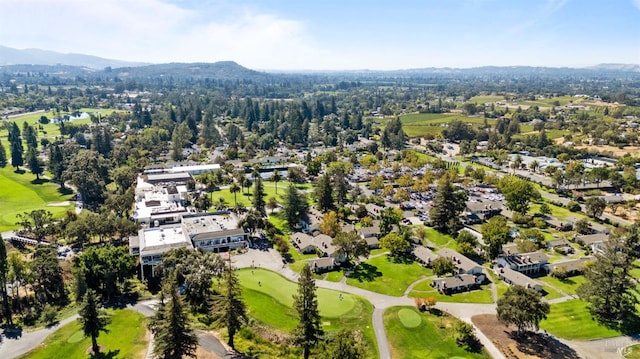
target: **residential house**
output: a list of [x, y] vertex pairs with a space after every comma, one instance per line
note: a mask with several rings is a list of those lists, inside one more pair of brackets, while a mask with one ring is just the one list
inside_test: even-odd
[[595, 234], [579, 236], [576, 239], [576, 241], [586, 248], [590, 248], [593, 253], [602, 253], [605, 243], [608, 242], [609, 237], [608, 234], [602, 233], [597, 233]]
[[366, 203], [365, 207], [369, 215], [373, 218], [378, 218], [382, 212], [385, 208], [372, 203]]
[[451, 249], [447, 248], [443, 248], [438, 251], [438, 256], [446, 257], [451, 258], [458, 270], [458, 274], [482, 274], [482, 268], [479, 264], [465, 256]]
[[466, 210], [469, 215], [475, 215], [483, 220], [487, 220], [492, 217], [501, 213], [502, 211], [502, 203], [498, 202], [490, 201], [478, 202], [480, 201], [467, 201], [467, 205]]
[[379, 226], [372, 226], [370, 227], [362, 227], [356, 231], [367, 243], [370, 248], [379, 248], [379, 241], [380, 231]]
[[319, 258], [309, 259], [308, 263], [311, 269], [315, 273], [321, 273], [333, 270], [335, 267], [335, 259], [332, 257], [323, 257]]
[[430, 249], [423, 246], [415, 246], [412, 251], [413, 254], [417, 261], [424, 265], [425, 266], [430, 267], [432, 262], [438, 257], [435, 253], [433, 253]]
[[312, 236], [308, 234], [300, 232], [296, 232], [291, 235], [291, 242], [296, 249], [297, 249], [299, 253], [315, 253], [316, 249], [315, 243]]
[[484, 275], [461, 274], [456, 276], [437, 278], [432, 281], [432, 286], [437, 289], [440, 293], [447, 294], [458, 292], [467, 291], [471, 290], [475, 288], [484, 281]]
[[551, 263], [547, 264], [546, 268], [549, 274], [555, 272], [559, 268], [563, 268], [569, 276], [577, 275], [583, 272], [586, 264], [594, 260], [594, 257], [581, 257], [583, 258], [569, 260], [565, 261]]
[[528, 274], [536, 274], [540, 272], [548, 262], [548, 258], [547, 255], [541, 252], [531, 252], [529, 253], [523, 253], [504, 256], [498, 258], [497, 262], [498, 266], [509, 268], [518, 272]]
[[549, 249], [566, 255], [574, 252], [573, 246], [572, 248], [570, 244], [570, 243], [567, 239], [561, 238], [562, 239], [557, 239], [546, 242], [546, 247]]
[[501, 280], [508, 284], [513, 285], [518, 285], [522, 286], [526, 288], [530, 288], [540, 292], [542, 291], [542, 286], [538, 282], [523, 274], [519, 272], [513, 270], [508, 267], [502, 267], [496, 266], [497, 270], [495, 272]]

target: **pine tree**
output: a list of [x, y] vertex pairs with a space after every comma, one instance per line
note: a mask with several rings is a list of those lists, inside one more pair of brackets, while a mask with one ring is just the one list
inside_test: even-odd
[[429, 212], [431, 222], [434, 228], [441, 232], [446, 233], [453, 234], [459, 229], [460, 225], [459, 216], [466, 207], [466, 193], [462, 191], [456, 191], [449, 176], [444, 176], [438, 181], [437, 191], [433, 201], [433, 206]]
[[36, 175], [36, 179], [39, 179], [39, 176], [42, 172], [42, 164], [38, 158], [37, 155], [36, 149], [33, 147], [29, 147], [27, 153], [27, 164], [31, 172]]
[[303, 268], [298, 281], [298, 294], [293, 296], [294, 300], [294, 308], [299, 318], [299, 322], [293, 333], [293, 340], [294, 344], [301, 346], [304, 352], [304, 359], [309, 358], [311, 348], [317, 344], [322, 337], [324, 333], [321, 326], [321, 319], [318, 308], [318, 304], [315, 281], [309, 265], [307, 264]]
[[316, 199], [318, 203], [318, 210], [325, 212], [333, 208], [334, 204], [333, 193], [331, 181], [330, 177], [327, 173], [319, 178], [317, 182], [317, 186], [315, 192]]
[[7, 275], [9, 267], [8, 266], [7, 256], [5, 244], [4, 239], [0, 238], [0, 293], [2, 300], [5, 318], [7, 319], [7, 323], [11, 324], [12, 322], [11, 308], [10, 308], [7, 290]]
[[0, 168], [4, 168], [7, 164], [6, 150], [5, 149], [3, 146], [1, 140], [0, 142]]
[[241, 288], [238, 279], [229, 261], [222, 275], [222, 285], [221, 294], [214, 299], [213, 308], [213, 315], [219, 319], [215, 320], [217, 324], [225, 326], [228, 331], [228, 345], [234, 349], [234, 336], [242, 326], [246, 323], [247, 319], [245, 305], [241, 298]]
[[255, 181], [253, 199], [253, 206], [263, 217], [267, 216], [265, 205], [266, 205], [264, 197], [265, 197], [264, 187], [261, 179], [259, 174]]
[[296, 186], [292, 184], [287, 187], [287, 191], [283, 197], [283, 209], [289, 228], [294, 229], [297, 225], [306, 215], [309, 206], [305, 195], [300, 193]]
[[79, 317], [78, 319], [82, 325], [82, 327], [85, 337], [91, 337], [92, 343], [92, 349], [94, 354], [99, 353], [100, 349], [97, 340], [100, 332], [109, 332], [106, 328], [110, 321], [104, 310], [100, 309], [100, 305], [94, 291], [89, 289], [85, 295], [84, 300], [79, 312]]
[[169, 276], [167, 282], [162, 289], [168, 292], [169, 298], [165, 305], [160, 307], [150, 322], [149, 327], [155, 335], [154, 355], [167, 359], [178, 359], [184, 356], [195, 357], [195, 351], [197, 346], [198, 340], [190, 324], [190, 321], [183, 305], [182, 300], [177, 291], [177, 284], [174, 276]]
[[49, 158], [48, 167], [49, 171], [53, 174], [54, 179], [59, 180], [62, 188], [64, 188], [64, 182], [62, 179], [63, 173], [65, 169], [63, 153], [61, 147], [58, 145], [52, 145], [49, 149]]
[[16, 170], [18, 170], [20, 165], [21, 167], [24, 163], [23, 156], [24, 149], [20, 137], [18, 137], [18, 140], [11, 142], [10, 148], [11, 156], [11, 162], [12, 166], [16, 167]]

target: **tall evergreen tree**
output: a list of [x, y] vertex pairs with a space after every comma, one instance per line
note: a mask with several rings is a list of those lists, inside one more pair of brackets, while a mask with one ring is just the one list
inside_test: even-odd
[[100, 308], [100, 304], [98, 302], [98, 298], [93, 290], [88, 290], [85, 295], [82, 306], [79, 311], [79, 316], [78, 320], [80, 321], [85, 337], [91, 337], [93, 354], [97, 354], [100, 352], [100, 348], [97, 342], [100, 332], [108, 332], [106, 326], [111, 322], [105, 311]]
[[467, 197], [465, 192], [460, 190], [456, 190], [449, 175], [444, 175], [439, 181], [437, 187], [437, 191], [433, 201], [433, 206], [429, 212], [431, 222], [434, 228], [441, 232], [445, 233], [454, 234], [461, 227], [459, 216], [466, 207], [466, 201]]
[[7, 164], [7, 157], [6, 151], [0, 140], [0, 168], [4, 168]]
[[283, 209], [289, 228], [294, 229], [300, 221], [307, 215], [307, 211], [309, 207], [306, 196], [300, 192], [294, 184], [290, 184], [287, 189], [287, 191], [283, 197]]
[[33, 147], [29, 147], [27, 153], [27, 165], [32, 173], [36, 175], [36, 179], [39, 179], [39, 176], [42, 172], [42, 164], [37, 155], [37, 150]]
[[317, 186], [315, 190], [315, 195], [318, 205], [318, 209], [323, 212], [325, 212], [333, 208], [334, 206], [333, 191], [331, 181], [329, 174], [325, 174], [320, 176], [317, 182]]
[[18, 170], [20, 165], [21, 167], [24, 163], [23, 154], [24, 151], [21, 139], [18, 136], [18, 140], [11, 142], [10, 146], [11, 158], [11, 162], [12, 166], [16, 167], [16, 170]]
[[64, 189], [64, 182], [62, 179], [63, 173], [65, 169], [64, 158], [62, 150], [59, 145], [53, 145], [49, 147], [49, 158], [48, 167], [49, 171], [53, 174], [53, 178], [60, 181], [60, 186]]
[[255, 180], [254, 190], [253, 197], [253, 206], [263, 217], [267, 217], [264, 187], [260, 176], [258, 175]]
[[630, 271], [633, 267], [633, 262], [635, 258], [635, 254], [630, 245], [616, 235], [612, 235], [606, 244], [602, 253], [596, 254], [596, 260], [586, 266], [584, 273], [586, 280], [576, 291], [579, 297], [588, 302], [588, 308], [591, 314], [601, 323], [609, 327], [618, 328], [629, 323], [629, 320], [637, 320], [635, 313], [638, 300], [634, 293], [636, 284]]
[[182, 300], [177, 291], [177, 285], [175, 276], [168, 276], [163, 286], [163, 290], [167, 292], [168, 298], [165, 304], [160, 306], [151, 320], [149, 326], [155, 337], [154, 355], [166, 359], [179, 359], [184, 356], [195, 357], [195, 351], [197, 346], [198, 340], [192, 328], [187, 314], [183, 306]]
[[318, 304], [315, 281], [310, 267], [307, 263], [303, 268], [298, 281], [298, 294], [293, 296], [294, 300], [294, 308], [299, 318], [299, 322], [293, 332], [293, 342], [303, 348], [303, 355], [304, 359], [309, 358], [311, 348], [315, 346], [320, 340], [324, 333], [321, 326], [321, 319], [318, 308]]
[[11, 324], [12, 322], [11, 308], [10, 308], [7, 290], [7, 276], [9, 268], [8, 264], [7, 257], [6, 249], [4, 239], [0, 236], [0, 295], [2, 298], [3, 310], [5, 319], [7, 323]]
[[214, 298], [213, 307], [213, 315], [219, 319], [215, 320], [217, 324], [225, 326], [228, 332], [228, 345], [234, 349], [234, 337], [237, 332], [246, 322], [247, 318], [245, 305], [241, 298], [241, 289], [238, 278], [233, 269], [229, 260], [222, 274], [221, 294]]

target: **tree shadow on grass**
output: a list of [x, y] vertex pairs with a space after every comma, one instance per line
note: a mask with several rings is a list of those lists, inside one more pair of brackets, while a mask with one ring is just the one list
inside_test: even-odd
[[62, 195], [68, 195], [73, 193], [73, 190], [71, 188], [65, 187], [59, 187], [57, 191]]
[[359, 265], [353, 268], [351, 274], [348, 276], [362, 282], [369, 282], [373, 281], [377, 278], [383, 276], [376, 266], [366, 263], [360, 263]]
[[411, 258], [406, 256], [399, 255], [395, 256], [390, 255], [388, 256], [387, 257], [387, 261], [397, 264], [411, 264], [415, 261]]
[[111, 350], [105, 353], [100, 352], [96, 354], [92, 354], [88, 357], [91, 359], [113, 359], [117, 358], [120, 351], [121, 350], [117, 349], [115, 350]]
[[14, 171], [14, 173], [22, 175], [23, 174], [27, 172], [23, 169], [18, 169]]
[[517, 343], [517, 349], [524, 354], [534, 356], [546, 358], [559, 358], [576, 359], [580, 358], [576, 351], [552, 336], [540, 333], [526, 332], [517, 337], [515, 331], [510, 333], [510, 335]]
[[43, 178], [38, 178], [31, 181], [30, 182], [31, 184], [36, 185], [41, 185], [45, 183], [49, 183], [50, 181], [49, 179]]

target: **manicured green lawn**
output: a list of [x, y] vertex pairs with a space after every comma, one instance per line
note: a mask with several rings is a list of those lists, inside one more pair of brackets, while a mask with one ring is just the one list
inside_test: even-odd
[[448, 295], [442, 294], [440, 293], [431, 286], [431, 280], [426, 280], [416, 285], [408, 296], [411, 297], [428, 297], [432, 296], [436, 298], [437, 301], [442, 302], [476, 303], [484, 303], [488, 304], [493, 303], [492, 293], [489, 285], [484, 285], [480, 289], [467, 292], [456, 293]]
[[640, 344], [637, 344], [624, 348], [622, 353], [625, 358], [628, 359], [640, 359]]
[[490, 102], [496, 102], [503, 101], [505, 100], [504, 96], [496, 95], [479, 95], [471, 98], [466, 102], [471, 103], [473, 103], [482, 104]]
[[[148, 345], [148, 339], [146, 335], [146, 318], [133, 310], [109, 310], [108, 312], [111, 316], [111, 322], [108, 326], [109, 333], [100, 333], [98, 340], [104, 354], [112, 353], [114, 358], [139, 358], [143, 357]], [[82, 358], [87, 358], [86, 350], [91, 346], [91, 338], [84, 338], [79, 322], [75, 321], [52, 333], [41, 345], [20, 358], [38, 359], [63, 358], [67, 359]]]
[[35, 176], [28, 172], [22, 173], [16, 173], [14, 168], [9, 166], [0, 169], [0, 231], [5, 231], [18, 228], [16, 215], [25, 212], [29, 212], [36, 209], [45, 209], [53, 213], [55, 217], [61, 217], [67, 209], [73, 208], [73, 204], [65, 205], [60, 205], [62, 202], [70, 200], [71, 195], [62, 195], [58, 190], [59, 186], [46, 180], [35, 182]]
[[401, 358], [405, 359], [416, 358], [491, 358], [485, 352], [477, 353], [471, 353], [456, 345], [454, 333], [454, 326], [458, 319], [445, 315], [440, 317], [429, 313], [422, 313], [412, 307], [391, 307], [384, 312], [384, 325], [393, 358]]
[[540, 323], [541, 328], [556, 336], [566, 339], [579, 340], [588, 340], [611, 337], [621, 335], [619, 331], [612, 330], [598, 324], [596, 320], [592, 318], [586, 307], [586, 302], [579, 300], [573, 300], [551, 305], [551, 310], [548, 318]]
[[544, 295], [544, 299], [550, 300], [553, 299], [561, 298], [563, 295], [556, 290], [547, 285], [543, 285], [543, 290], [547, 293]]
[[353, 272], [347, 280], [347, 284], [380, 293], [395, 296], [402, 296], [410, 284], [421, 278], [434, 275], [431, 269], [425, 268], [416, 262], [400, 262], [396, 263], [392, 257], [385, 255], [370, 259], [356, 267]]
[[[265, 201], [268, 201], [270, 197], [275, 197], [278, 203], [282, 203], [282, 197], [286, 192], [289, 182], [285, 181], [281, 181], [277, 183], [278, 193], [276, 194], [275, 182], [263, 181], [263, 183], [265, 194]], [[213, 203], [217, 203], [220, 197], [224, 198], [228, 207], [232, 207], [235, 205], [234, 194], [229, 191], [229, 186], [220, 189], [212, 193]], [[253, 185], [248, 189], [244, 187], [240, 192], [236, 193], [237, 203], [247, 207], [251, 206], [254, 188]], [[306, 190], [312, 187], [308, 184], [299, 184], [295, 186], [300, 190]], [[252, 176], [248, 173], [247, 178], [253, 180]], [[271, 209], [267, 209], [267, 213], [271, 213]]]
[[449, 245], [455, 242], [455, 239], [449, 235], [441, 233], [434, 229], [430, 227], [425, 227], [425, 230], [428, 240], [438, 247], [444, 247]]
[[541, 282], [549, 284], [557, 288], [570, 295], [574, 295], [576, 293], [576, 289], [583, 283], [586, 281], [583, 275], [569, 277], [563, 280], [558, 279], [549, 275], [550, 276], [545, 276], [537, 279]]
[[[274, 272], [261, 269], [242, 269], [237, 271], [243, 290], [243, 298], [247, 306], [249, 314], [257, 320], [267, 325], [283, 331], [289, 332], [294, 329], [298, 322], [293, 308], [293, 295], [297, 293], [297, 283], [290, 281]], [[322, 317], [323, 329], [330, 332], [341, 329], [357, 329], [362, 331], [369, 345], [370, 350], [377, 357], [377, 348], [373, 331], [372, 321], [373, 306], [363, 298], [350, 294], [322, 288], [318, 288], [317, 292], [319, 310]]]

